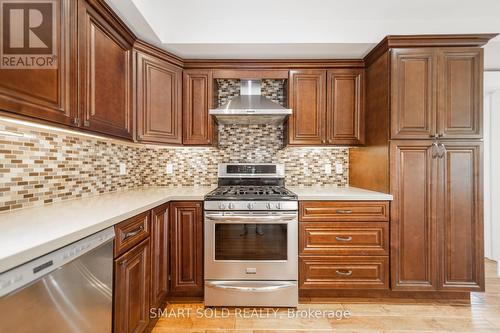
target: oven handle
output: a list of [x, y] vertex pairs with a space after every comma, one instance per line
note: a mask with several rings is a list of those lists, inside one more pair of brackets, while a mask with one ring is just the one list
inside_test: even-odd
[[270, 285], [264, 286], [256, 286], [252, 287], [248, 286], [243, 287], [234, 285], [217, 283], [218, 282], [213, 282], [205, 281], [205, 286], [217, 289], [230, 290], [234, 291], [247, 292], [270, 292], [296, 287], [296, 284], [287, 282], [283, 282], [279, 284]]
[[205, 217], [206, 219], [217, 222], [225, 222], [229, 223], [234, 222], [251, 222], [252, 224], [259, 223], [263, 223], [260, 221], [265, 221], [265, 223], [276, 221], [286, 222], [291, 221], [297, 220], [297, 214], [279, 215], [212, 215], [206, 214]]

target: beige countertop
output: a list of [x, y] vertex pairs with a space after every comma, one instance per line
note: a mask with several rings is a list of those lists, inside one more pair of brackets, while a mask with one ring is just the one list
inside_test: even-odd
[[[181, 200], [203, 200], [205, 195], [215, 187], [153, 187], [121, 191], [84, 198], [71, 200], [9, 212], [0, 213], [0, 273], [79, 240], [138, 214], [170, 201]], [[312, 186], [310, 187], [286, 187], [298, 195], [298, 200], [392, 200], [392, 195], [351, 187], [323, 186]]]
[[286, 188], [298, 195], [298, 201], [313, 200], [330, 200], [361, 201], [366, 201], [370, 200], [377, 201], [385, 201], [393, 199], [392, 195], [363, 189], [354, 187], [321, 186], [288, 187]]
[[203, 200], [205, 195], [214, 187], [181, 187], [177, 188], [161, 187], [142, 188], [109, 193], [85, 198], [69, 200], [48, 205], [38, 206], [0, 214], [0, 273], [72, 243], [138, 214], [170, 201], [181, 200]]

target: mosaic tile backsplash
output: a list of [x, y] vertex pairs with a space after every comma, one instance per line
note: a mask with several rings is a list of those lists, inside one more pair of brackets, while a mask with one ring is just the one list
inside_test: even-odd
[[[283, 147], [283, 130], [281, 126], [263, 125], [241, 125], [219, 126], [219, 147], [184, 147], [180, 148], [149, 146], [109, 139], [102, 139], [0, 122], [0, 211], [10, 210], [75, 198], [143, 186], [197, 186], [214, 185], [217, 181], [217, 164], [231, 162], [274, 162], [285, 163], [286, 185], [320, 185], [335, 184], [341, 186], [348, 185], [348, 148], [313, 148]], [[284, 91], [286, 82], [282, 80], [263, 80], [262, 93], [282, 104], [286, 103]], [[219, 100], [239, 94], [239, 83], [234, 80], [219, 81]], [[325, 163], [342, 163], [344, 173], [327, 175], [323, 169]], [[127, 175], [119, 175], [119, 163], [126, 163]], [[166, 174], [166, 163], [174, 163], [174, 174]], [[4, 133], [23, 133], [24, 136], [8, 135]]]

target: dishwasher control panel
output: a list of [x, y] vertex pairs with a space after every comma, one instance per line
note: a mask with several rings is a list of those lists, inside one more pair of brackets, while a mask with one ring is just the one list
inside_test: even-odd
[[61, 267], [67, 263], [84, 254], [107, 242], [115, 237], [114, 227], [110, 227], [106, 229], [59, 249], [0, 274], [0, 298]]

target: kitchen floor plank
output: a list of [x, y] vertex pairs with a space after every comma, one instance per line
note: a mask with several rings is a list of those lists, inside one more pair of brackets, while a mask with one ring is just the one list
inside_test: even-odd
[[167, 310], [175, 312], [181, 310], [190, 309], [190, 315], [176, 318], [170, 316], [160, 318], [152, 333], [174, 332], [193, 333], [288, 333], [321, 332], [408, 332], [422, 332], [454, 333], [467, 332], [496, 333], [500, 332], [500, 277], [496, 276], [496, 263], [486, 259], [486, 293], [471, 293], [470, 303], [459, 300], [407, 300], [387, 299], [369, 300], [343, 299], [341, 303], [329, 299], [311, 298], [297, 307], [301, 311], [314, 310], [349, 311], [352, 317], [339, 320], [331, 318], [288, 318], [288, 309], [262, 309], [270, 311], [271, 316], [266, 318], [254, 317], [244, 318], [236, 313], [237, 309], [231, 308], [221, 317], [210, 316], [210, 309], [203, 313], [208, 316], [200, 316], [201, 311], [205, 311], [201, 302], [172, 303], [168, 304]]

